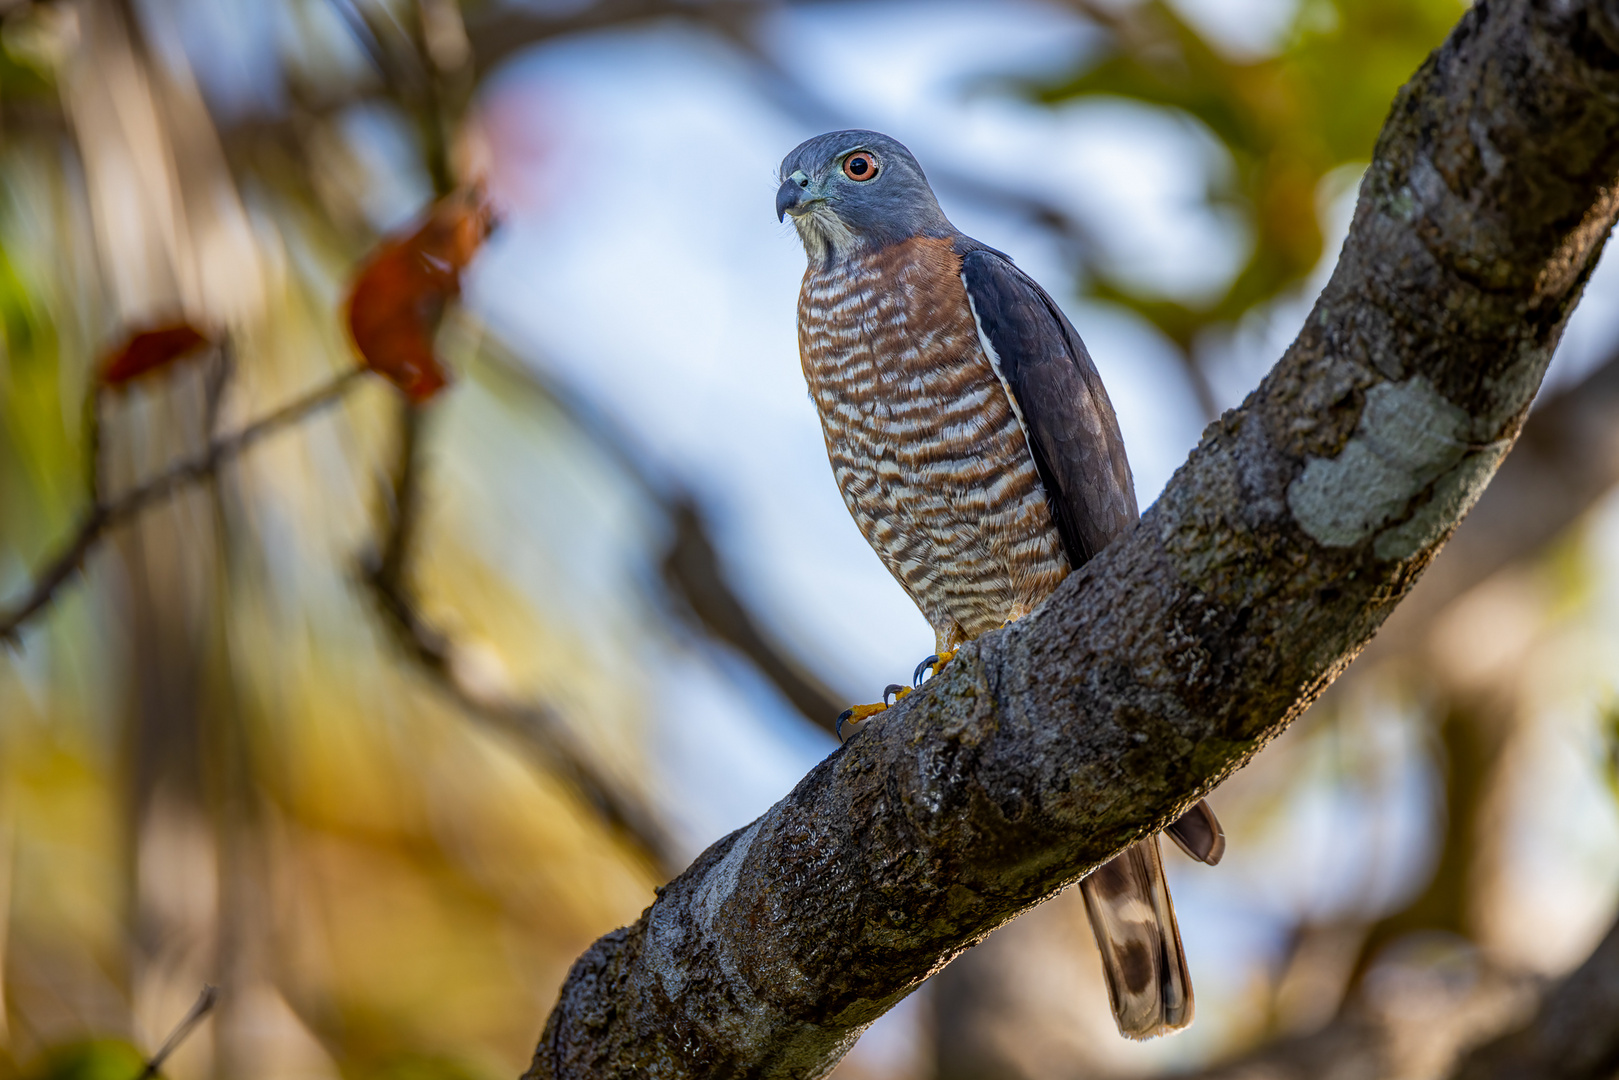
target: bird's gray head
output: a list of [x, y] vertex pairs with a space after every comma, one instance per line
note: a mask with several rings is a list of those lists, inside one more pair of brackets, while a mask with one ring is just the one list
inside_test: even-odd
[[779, 220], [789, 214], [811, 260], [834, 260], [856, 252], [872, 250], [916, 236], [953, 236], [955, 229], [944, 216], [919, 164], [904, 145], [885, 135], [867, 130], [845, 130], [820, 135], [799, 145], [785, 157], [780, 168], [776, 207]]

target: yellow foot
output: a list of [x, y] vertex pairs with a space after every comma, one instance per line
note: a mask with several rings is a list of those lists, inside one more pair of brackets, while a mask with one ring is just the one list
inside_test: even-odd
[[837, 717], [836, 729], [840, 742], [844, 740], [843, 729], [846, 723], [861, 723], [872, 716], [885, 710], [902, 698], [912, 692], [911, 688], [895, 684], [889, 684], [885, 689], [882, 702], [855, 706], [845, 711]]
[[925, 676], [937, 675], [940, 670], [955, 656], [957, 650], [950, 650], [928, 657], [918, 665], [913, 675], [913, 686], [920, 686]]

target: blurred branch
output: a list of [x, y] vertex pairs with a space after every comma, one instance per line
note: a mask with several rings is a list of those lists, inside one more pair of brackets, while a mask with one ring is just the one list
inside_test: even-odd
[[[420, 84], [422, 75], [419, 65], [404, 65], [384, 43], [382, 35], [368, 16], [360, 10], [358, 0], [328, 0], [328, 6], [349, 31], [378, 72], [393, 91], [394, 96], [404, 98], [421, 92]], [[368, 9], [385, 14], [382, 9], [367, 5]]]
[[1375, 1020], [1359, 1011], [1353, 1011], [1317, 1031], [1302, 1035], [1285, 1037], [1268, 1042], [1251, 1053], [1187, 1076], [1185, 1080], [1320, 1080], [1325, 1077], [1379, 1078], [1394, 1075], [1388, 1059], [1389, 1048], [1387, 1034]]
[[1466, 694], [1454, 687], [1442, 686], [1437, 716], [1429, 721], [1443, 753], [1441, 768], [1444, 802], [1438, 854], [1428, 884], [1405, 906], [1372, 923], [1362, 939], [1348, 986], [1359, 984], [1384, 948], [1409, 933], [1435, 931], [1472, 939], [1479, 864], [1489, 856], [1484, 847], [1489, 821], [1489, 805], [1500, 760], [1507, 746], [1513, 702], [1486, 700], [1484, 695]]
[[[1578, 382], [1537, 402], [1514, 452], [1424, 579], [1370, 645], [1352, 677], [1368, 677], [1383, 662], [1401, 664], [1427, 653], [1440, 616], [1460, 597], [1512, 564], [1537, 557], [1619, 482], [1619, 353], [1614, 354]], [[1362, 943], [1350, 985], [1369, 971], [1381, 949], [1405, 934], [1429, 929], [1470, 937], [1478, 865], [1490, 855], [1483, 847], [1495, 841], [1487, 819], [1492, 780], [1512, 729], [1513, 694], [1504, 688], [1488, 691], [1452, 685], [1442, 665], [1424, 665], [1439, 695], [1434, 734], [1444, 753], [1445, 814], [1438, 853], [1427, 885], [1409, 904], [1371, 924]]]
[[677, 19], [714, 27], [728, 27], [740, 20], [750, 20], [771, 7], [760, 0], [709, 0], [696, 4], [673, 0], [601, 0], [595, 3], [549, 12], [535, 7], [510, 4], [485, 4], [478, 15], [468, 19], [466, 30], [473, 56], [473, 66], [481, 78], [503, 61], [522, 50], [551, 39], [659, 19]]
[[666, 470], [626, 431], [587, 397], [560, 382], [543, 370], [518, 358], [497, 338], [484, 334], [473, 359], [486, 373], [502, 383], [501, 390], [509, 389], [559, 413], [571, 427], [589, 441], [646, 497], [662, 510], [686, 497], [684, 486]]
[[683, 484], [655, 465], [626, 432], [585, 399], [486, 339], [478, 359], [491, 373], [533, 395], [556, 410], [621, 469], [666, 518], [672, 534], [659, 566], [664, 582], [678, 601], [677, 612], [704, 632], [736, 649], [760, 671], [805, 719], [835, 736], [837, 716], [847, 705], [786, 648], [774, 642], [728, 580], [699, 503]]
[[1545, 994], [1534, 1018], [1525, 1027], [1469, 1051], [1453, 1074], [1453, 1080], [1609, 1080], [1619, 1073], [1619, 922], [1615, 923], [1587, 960]]
[[422, 432], [424, 420], [423, 408], [402, 399], [397, 405], [400, 414], [398, 460], [390, 486], [389, 525], [375, 569], [371, 574], [379, 586], [396, 595], [403, 595], [407, 559], [416, 534]]
[[363, 560], [361, 576], [408, 658], [463, 711], [520, 740], [540, 753], [548, 769], [577, 792], [613, 831], [643, 855], [658, 872], [671, 877], [680, 867], [680, 849], [659, 822], [657, 814], [627, 785], [603, 770], [555, 711], [543, 704], [516, 701], [475, 685], [460, 658], [466, 655], [451, 637], [425, 619], [407, 580], [415, 537], [424, 418], [421, 408], [401, 400], [399, 461], [391, 484], [388, 521], [380, 552]]
[[[446, 76], [463, 73], [467, 78], [457, 80], [461, 106], [472, 89], [471, 71], [464, 62], [460, 72], [447, 72], [434, 62], [427, 36], [425, 1], [419, 0], [408, 8], [416, 14], [415, 26], [401, 25], [390, 6], [351, 0], [328, 0], [391, 91], [391, 98], [406, 108], [421, 136], [426, 168], [436, 196], [442, 199], [457, 186], [449, 156], [454, 118], [463, 110], [447, 108]], [[443, 9], [449, 18], [459, 19], [459, 6], [451, 4]]]
[[[212, 477], [222, 465], [230, 461], [262, 439], [298, 423], [339, 400], [365, 372], [358, 368], [341, 374], [233, 434], [212, 438], [204, 452], [176, 463], [158, 475], [111, 499], [101, 496], [98, 485], [92, 484], [92, 503], [74, 534], [61, 551], [34, 575], [34, 581], [22, 599], [0, 614], [0, 640], [16, 646], [20, 627], [46, 607], [106, 533], [186, 487]], [[91, 476], [99, 476], [100, 437], [93, 437], [87, 451], [92, 455]]]
[[[705, 28], [727, 42], [753, 67], [757, 82], [776, 107], [814, 128], [829, 129], [852, 126], [854, 119], [792, 73], [766, 48], [756, 27], [761, 18], [779, 12], [783, 5], [765, 0], [711, 0], [696, 4], [675, 0], [604, 0], [560, 15], [517, 5], [491, 5], [467, 24], [476, 70], [482, 75], [521, 50], [559, 37], [663, 19], [679, 20]], [[1014, 214], [1049, 230], [1082, 253], [1095, 247], [1083, 224], [1056, 203], [1010, 185], [999, 184], [945, 166], [929, 170], [935, 185], [946, 187], [975, 202]]]
[[[1196, 1080], [1315, 1080], [1325, 1077], [1371, 1077], [1429, 1075], [1430, 1071], [1404, 1059], [1413, 1052], [1436, 1064], [1450, 1080], [1609, 1080], [1619, 1072], [1619, 922], [1615, 922], [1591, 954], [1577, 969], [1540, 992], [1540, 1003], [1529, 1022], [1499, 1035], [1499, 1020], [1489, 1023], [1504, 994], [1520, 993], [1532, 977], [1486, 968], [1459, 995], [1446, 1016], [1427, 1003], [1411, 1017], [1387, 1002], [1373, 1002], [1365, 993], [1342, 1014], [1316, 1032], [1277, 1040], [1242, 1056], [1193, 1075]], [[1420, 1023], [1420, 1034], [1401, 1029]]]
[[639, 851], [658, 872], [671, 877], [681, 866], [679, 848], [658, 821], [657, 815], [625, 786], [603, 774], [554, 711], [542, 704], [511, 701], [474, 688], [457, 661], [458, 651], [454, 641], [422, 617], [412, 597], [398, 581], [388, 581], [370, 567], [365, 567], [363, 577], [411, 659], [462, 710], [538, 750], [548, 769], [573, 788], [614, 832]]
[[211, 1012], [218, 1000], [218, 989], [211, 985], [205, 985], [196, 1002], [176, 1026], [159, 1049], [148, 1061], [136, 1080], [150, 1080], [158, 1074], [167, 1059], [190, 1035], [206, 1016]]
[[744, 655], [778, 689], [802, 716], [835, 736], [837, 716], [846, 707], [833, 692], [812, 675], [785, 650], [772, 643], [727, 581], [705, 523], [695, 502], [687, 499], [665, 506], [674, 534], [660, 567], [666, 584], [686, 603], [689, 615], [706, 631]]

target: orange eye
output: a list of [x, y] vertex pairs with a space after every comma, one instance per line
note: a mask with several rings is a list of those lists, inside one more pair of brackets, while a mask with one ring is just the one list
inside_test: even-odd
[[850, 179], [859, 182], [869, 181], [877, 175], [878, 167], [876, 160], [872, 154], [863, 150], [850, 155], [843, 164], [843, 171]]

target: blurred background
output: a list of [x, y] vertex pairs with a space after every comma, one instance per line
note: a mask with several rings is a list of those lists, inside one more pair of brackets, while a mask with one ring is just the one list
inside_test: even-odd
[[[1464, 12], [1458, 0], [1166, 0], [770, 2], [763, 0], [0, 0], [0, 1077], [133, 1077], [209, 982], [219, 1006], [163, 1067], [174, 1078], [511, 1078], [524, 1068], [568, 965], [596, 936], [630, 921], [697, 851], [762, 812], [835, 746], [831, 718], [913, 670], [933, 635], [856, 531], [837, 494], [797, 361], [793, 308], [804, 256], [790, 227], [773, 221], [774, 165], [804, 137], [841, 126], [877, 127], [911, 146], [959, 228], [1011, 254], [1065, 305], [1107, 379], [1146, 506], [1218, 413], [1238, 403], [1287, 346], [1332, 267], [1376, 133], [1396, 90]], [[1522, 442], [1477, 510], [1371, 649], [1310, 714], [1212, 798], [1231, 840], [1218, 870], [1167, 857], [1199, 1003], [1191, 1031], [1142, 1046], [1116, 1036], [1080, 903], [1067, 893], [998, 932], [877, 1024], [838, 1070], [839, 1080], [1100, 1077], [1243, 1070], [1331, 1039], [1377, 1039], [1391, 1076], [1439, 1076], [1458, 1048], [1526, 1013], [1539, 985], [1576, 965], [1611, 924], [1619, 891], [1619, 500], [1619, 275], [1604, 263], [1588, 287]], [[484, 245], [483, 198], [501, 222]]]

